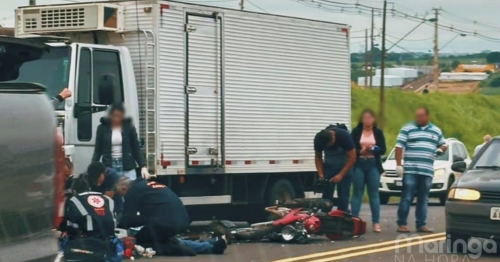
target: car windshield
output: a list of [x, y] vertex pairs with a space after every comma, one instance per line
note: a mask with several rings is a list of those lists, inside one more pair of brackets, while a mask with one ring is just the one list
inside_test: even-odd
[[[445, 151], [443, 155], [437, 156], [436, 155], [436, 160], [447, 161], [449, 158], [449, 150], [448, 150], [446, 151]], [[395, 150], [393, 149], [387, 159], [388, 160], [395, 160]]]
[[[20, 69], [18, 78], [9, 82], [27, 82], [40, 84], [46, 87], [47, 95], [51, 98], [57, 96], [60, 91], [68, 86], [69, 78], [70, 54], [71, 48], [67, 46], [62, 47], [54, 47], [49, 50], [51, 51], [46, 53], [38, 60], [30, 61], [23, 64]], [[65, 108], [62, 102], [57, 109]]]
[[487, 146], [483, 152], [477, 156], [476, 155], [476, 160], [472, 169], [477, 169], [492, 168], [496, 169], [500, 168], [500, 140], [494, 140], [488, 145]]

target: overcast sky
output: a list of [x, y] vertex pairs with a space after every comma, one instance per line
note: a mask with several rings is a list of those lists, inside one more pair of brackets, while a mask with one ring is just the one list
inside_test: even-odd
[[[500, 0], [394, 0], [389, 2], [388, 7], [412, 15], [418, 15], [422, 16], [427, 14], [427, 19], [432, 17], [432, 8], [439, 7], [444, 11], [439, 20], [441, 24], [480, 34], [487, 37], [499, 39], [498, 41], [480, 39], [470, 35], [463, 37], [458, 37], [443, 48], [441, 52], [451, 53], [460, 52], [479, 52], [485, 50], [500, 50]], [[317, 2], [325, 0], [245, 0], [245, 10], [262, 12], [261, 10], [271, 13], [343, 23], [351, 25], [351, 51], [356, 52], [364, 50], [364, 29], [369, 28], [371, 21], [370, 17], [364, 14], [342, 13], [341, 7], [330, 7], [330, 10], [324, 10], [325, 5], [314, 4], [310, 6], [299, 2]], [[423, 25], [419, 27], [398, 45], [405, 49], [395, 47], [390, 51], [404, 52], [404, 49], [414, 52], [427, 52], [432, 49], [433, 26]], [[387, 23], [387, 29], [388, 41], [395, 42], [415, 27], [418, 22], [392, 17], [389, 11]], [[27, 5], [30, 0], [0, 0], [0, 25], [5, 26], [14, 26], [14, 9], [20, 5]], [[239, 8], [239, 0], [190, 0], [184, 2], [192, 2], [234, 8]], [[382, 8], [384, 0], [326, 0], [337, 2], [349, 3], [353, 4], [357, 2], [371, 7]], [[447, 30], [439, 30], [439, 46], [441, 47], [458, 34]], [[37, 0], [37, 4], [53, 4], [73, 2], [93, 2], [86, 0]], [[382, 20], [381, 16], [375, 16], [376, 36], [382, 27]], [[381, 38], [377, 37], [375, 42], [380, 42]], [[387, 42], [388, 48], [392, 45]]]

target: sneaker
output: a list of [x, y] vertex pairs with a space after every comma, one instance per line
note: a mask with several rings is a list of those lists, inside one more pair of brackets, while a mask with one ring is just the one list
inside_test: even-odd
[[216, 241], [213, 246], [213, 252], [216, 254], [223, 254], [225, 250], [227, 247], [226, 237], [224, 236], [220, 236], [222, 237], [216, 237]]

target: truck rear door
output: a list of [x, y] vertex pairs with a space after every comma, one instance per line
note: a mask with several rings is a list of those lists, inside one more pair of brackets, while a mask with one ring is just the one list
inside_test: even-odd
[[223, 113], [222, 107], [223, 103], [222, 81], [221, 22], [221, 18], [216, 14], [209, 15], [194, 13], [186, 13], [186, 40], [187, 46], [185, 58], [186, 62], [186, 74], [185, 78], [186, 90], [186, 128], [187, 132], [186, 137], [187, 144], [186, 153], [186, 162], [188, 167], [217, 166], [221, 165], [223, 129], [221, 113]]

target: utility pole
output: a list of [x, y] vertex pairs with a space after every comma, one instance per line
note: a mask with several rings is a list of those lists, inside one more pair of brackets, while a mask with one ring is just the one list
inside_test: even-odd
[[368, 53], [368, 29], [365, 29], [365, 57], [364, 69], [365, 73], [364, 84], [364, 88], [367, 88], [368, 84], [368, 62], [369, 58]]
[[386, 30], [386, 26], [387, 4], [387, 0], [384, 0], [383, 17], [382, 39], [381, 62], [381, 72], [380, 89], [379, 108], [379, 116], [378, 123], [380, 128], [383, 129], [385, 116], [384, 114], [385, 108], [384, 82], [385, 80], [385, 59], [386, 53], [385, 46]]
[[434, 54], [433, 67], [433, 88], [436, 92], [437, 91], [439, 87], [439, 77], [440, 73], [439, 62], [439, 57], [438, 36], [438, 22], [439, 10], [440, 9], [436, 8], [434, 9], [435, 13], [435, 17], [434, 40], [434, 46], [433, 50]]
[[240, 5], [239, 3], [240, 7], [240, 11], [241, 9], [243, 12], [244, 8], [244, 0], [240, 0]]
[[370, 57], [370, 84], [369, 82], [370, 88], [373, 88], [373, 84], [374, 64], [374, 23], [374, 8], [372, 8], [372, 12], [371, 33], [371, 41], [370, 48], [371, 46]]
[[29, 0], [29, 6], [36, 6], [36, 0]]

